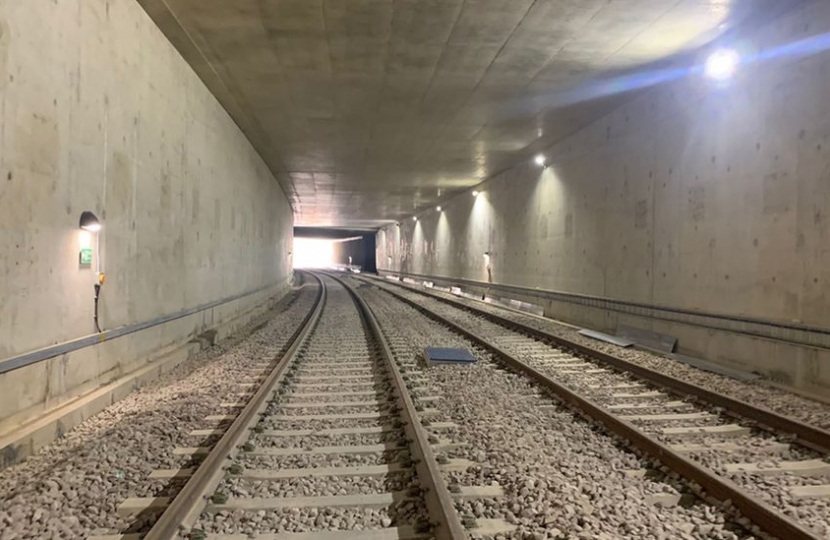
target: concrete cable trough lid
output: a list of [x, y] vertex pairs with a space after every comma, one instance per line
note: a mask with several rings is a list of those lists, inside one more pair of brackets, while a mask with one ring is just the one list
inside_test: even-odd
[[461, 348], [452, 348], [424, 347], [424, 357], [428, 364], [469, 364], [477, 362], [475, 358], [469, 350]]

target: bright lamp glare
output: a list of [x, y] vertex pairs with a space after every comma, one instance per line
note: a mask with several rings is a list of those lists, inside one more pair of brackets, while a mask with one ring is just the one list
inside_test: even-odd
[[442, 211], [442, 207], [439, 205], [440, 206], [436, 206], [436, 210], [437, 212], [441, 212]]
[[413, 221], [417, 221], [418, 217], [417, 219], [417, 216], [413, 216], [412, 219]]
[[536, 164], [540, 166], [544, 166], [546, 162], [546, 159], [544, 155], [540, 154], [536, 156], [534, 160]]
[[82, 230], [79, 234], [79, 247], [82, 249], [87, 249], [92, 247], [92, 237], [90, 233], [86, 230]]
[[472, 195], [473, 197], [477, 197], [479, 195], [479, 191], [474, 190], [473, 192], [472, 190]]
[[334, 242], [330, 239], [306, 238], [294, 238], [294, 255], [293, 260], [295, 268], [327, 268], [333, 266], [335, 262]]
[[722, 81], [728, 79], [733, 76], [740, 61], [740, 57], [735, 50], [727, 49], [722, 49], [711, 54], [706, 61], [704, 70], [707, 77], [718, 81]]

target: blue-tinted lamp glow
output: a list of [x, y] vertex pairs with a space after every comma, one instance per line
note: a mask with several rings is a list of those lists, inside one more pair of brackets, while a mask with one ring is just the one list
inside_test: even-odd
[[707, 58], [704, 68], [705, 76], [718, 81], [725, 81], [733, 76], [740, 61], [740, 56], [735, 50], [729, 49], [722, 49], [714, 52]]

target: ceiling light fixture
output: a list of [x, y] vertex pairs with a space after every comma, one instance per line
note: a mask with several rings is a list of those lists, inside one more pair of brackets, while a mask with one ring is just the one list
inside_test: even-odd
[[736, 71], [740, 61], [740, 55], [733, 49], [719, 49], [711, 54], [706, 60], [704, 68], [704, 72], [706, 76], [717, 81], [724, 81], [732, 77]]
[[546, 162], [546, 157], [542, 154], [540, 154], [536, 156], [534, 160], [537, 165], [540, 166], [545, 166]]
[[413, 221], [417, 221], [418, 220], [417, 216], [413, 216], [412, 219]]
[[440, 206], [436, 206], [436, 210], [437, 212], [441, 212], [442, 211], [442, 207], [439, 205]]
[[473, 189], [472, 194], [473, 197], [477, 197], [478, 196], [480, 192], [476, 190], [474, 190]]

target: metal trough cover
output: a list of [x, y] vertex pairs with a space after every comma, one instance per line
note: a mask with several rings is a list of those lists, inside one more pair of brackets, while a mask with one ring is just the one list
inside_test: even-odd
[[444, 364], [449, 363], [459, 363], [464, 364], [477, 362], [475, 358], [469, 350], [461, 348], [452, 348], [426, 347], [424, 350], [424, 356], [428, 362]]

